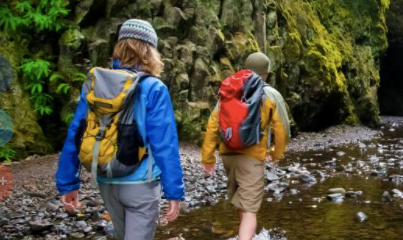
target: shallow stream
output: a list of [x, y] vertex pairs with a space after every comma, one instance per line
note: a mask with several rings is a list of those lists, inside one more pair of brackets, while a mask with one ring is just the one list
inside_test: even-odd
[[[270, 189], [264, 198], [262, 206], [258, 216], [258, 232], [264, 228], [270, 230], [272, 239], [284, 238], [291, 239], [403, 239], [403, 201], [397, 190], [403, 190], [403, 170], [403, 129], [386, 127], [381, 137], [370, 142], [351, 144], [335, 148], [330, 148], [323, 150], [292, 153], [288, 153], [277, 169], [267, 168], [281, 179], [268, 182]], [[239, 224], [236, 211], [229, 202], [222, 199], [215, 205], [201, 208], [182, 214], [178, 221], [158, 229], [156, 239], [160, 240], [181, 235], [188, 240], [227, 239], [236, 236]], [[333, 188], [344, 188], [349, 194], [334, 201], [327, 199], [328, 190]], [[312, 184], [302, 183], [301, 176], [295, 173], [293, 167], [298, 168], [300, 172], [305, 170], [318, 181]], [[385, 191], [389, 193], [390, 197], [384, 196]], [[358, 217], [359, 212], [365, 214]]]

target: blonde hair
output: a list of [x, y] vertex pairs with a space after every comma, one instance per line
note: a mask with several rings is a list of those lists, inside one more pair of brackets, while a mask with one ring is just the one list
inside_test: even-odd
[[139, 67], [141, 71], [143, 71], [153, 75], [159, 77], [163, 70], [164, 66], [159, 53], [158, 50], [148, 43], [140, 40], [129, 38], [124, 38], [119, 41], [116, 45], [114, 49], [113, 58], [119, 60], [120, 66], [124, 67], [133, 68]]

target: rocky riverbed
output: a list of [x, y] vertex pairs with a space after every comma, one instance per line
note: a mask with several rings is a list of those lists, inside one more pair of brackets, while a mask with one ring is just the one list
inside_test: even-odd
[[[329, 179], [354, 175], [384, 179], [393, 182], [403, 182], [403, 176], [388, 170], [399, 169], [403, 164], [401, 157], [403, 141], [389, 144], [377, 143], [375, 139], [382, 139], [384, 132], [392, 133], [402, 125], [402, 120], [397, 118], [384, 118], [383, 130], [373, 130], [363, 127], [337, 126], [320, 133], [302, 133], [290, 143], [285, 160], [278, 167], [267, 163], [267, 198], [265, 202], [276, 204], [303, 195], [306, 190], [315, 185], [319, 185]], [[82, 206], [79, 211], [72, 213], [65, 213], [60, 201], [60, 197], [55, 189], [54, 176], [57, 166], [58, 154], [44, 157], [33, 156], [9, 166], [15, 176], [15, 185], [14, 190], [10, 197], [0, 203], [0, 239], [13, 239], [17, 238], [34, 239], [92, 238], [101, 239], [105, 238], [113, 231], [101, 199], [97, 193], [90, 189], [89, 174], [83, 174], [80, 195]], [[194, 145], [182, 143], [180, 148], [187, 194], [183, 206], [183, 213], [178, 222], [166, 225], [164, 221], [160, 221], [160, 227], [157, 233], [156, 239], [181, 239], [180, 235], [188, 239], [207, 239], [201, 235], [189, 233], [190, 229], [183, 225], [199, 221], [191, 217], [195, 213], [207, 212], [224, 199], [226, 191], [226, 177], [221, 163], [218, 164], [216, 175], [209, 177], [204, 177], [200, 162], [200, 148]], [[344, 201], [359, 201], [364, 202], [362, 189], [346, 189], [342, 185], [329, 187], [324, 195], [316, 197], [310, 207], [316, 206], [321, 202], [327, 201], [340, 204]], [[379, 198], [386, 202], [403, 197], [403, 192], [396, 188], [385, 191]], [[215, 237], [210, 239], [226, 239], [236, 236], [234, 231], [219, 231], [220, 226], [213, 226], [211, 233]], [[270, 236], [280, 239], [288, 235], [279, 230], [262, 230], [257, 239], [266, 239]], [[361, 149], [358, 151], [366, 152], [365, 158], [359, 159], [349, 152], [352, 149]], [[357, 211], [356, 218], [363, 222], [367, 219], [367, 213]]]

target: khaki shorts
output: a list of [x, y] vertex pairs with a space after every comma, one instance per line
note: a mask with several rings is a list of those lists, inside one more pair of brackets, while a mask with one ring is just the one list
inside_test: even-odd
[[245, 155], [232, 155], [230, 156], [222, 156], [223, 163], [228, 176], [228, 182], [227, 184], [229, 197], [232, 204], [246, 212], [257, 213], [261, 205], [264, 193], [264, 162], [255, 159]]

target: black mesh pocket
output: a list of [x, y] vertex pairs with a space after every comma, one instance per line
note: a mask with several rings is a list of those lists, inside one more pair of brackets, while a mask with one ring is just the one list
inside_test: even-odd
[[137, 123], [127, 124], [123, 124], [119, 123], [118, 126], [118, 140], [117, 138], [118, 149], [116, 157], [118, 161], [127, 166], [132, 166], [137, 164], [141, 159], [139, 159], [139, 148], [144, 146], [136, 124]]

